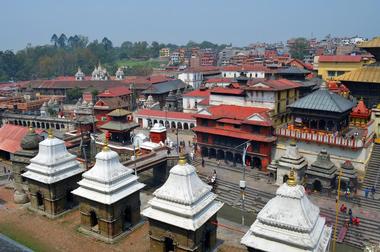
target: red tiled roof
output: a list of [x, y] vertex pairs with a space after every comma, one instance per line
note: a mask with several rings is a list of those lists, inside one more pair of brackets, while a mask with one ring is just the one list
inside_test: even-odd
[[271, 70], [264, 66], [260, 65], [239, 65], [241, 66], [233, 65], [229, 65], [221, 68], [222, 71], [249, 71], [266, 72], [271, 72]]
[[188, 68], [183, 72], [220, 72], [220, 71], [219, 67], [215, 66], [200, 66], [198, 67], [194, 67]]
[[122, 86], [118, 86], [120, 87], [116, 87], [110, 88], [106, 90], [102, 93], [97, 96], [99, 97], [115, 97], [127, 95], [131, 94], [131, 92], [128, 87]]
[[256, 134], [245, 132], [241, 130], [229, 130], [218, 128], [205, 127], [201, 126], [197, 126], [193, 128], [193, 132], [198, 132], [211, 134], [218, 135], [233, 137], [248, 140], [263, 142], [272, 142], [276, 141], [276, 137], [274, 136], [268, 136], [257, 134]]
[[319, 57], [319, 62], [359, 62], [362, 60], [362, 56], [358, 55], [353, 56], [351, 55], [322, 55], [320, 56]]
[[184, 97], [209, 97], [210, 93], [210, 90], [208, 89], [199, 89], [183, 94]]
[[366, 118], [370, 116], [371, 112], [366, 106], [363, 100], [360, 100], [357, 105], [358, 106], [354, 107], [352, 113], [351, 111], [351, 116], [356, 117], [364, 117]]
[[157, 110], [142, 109], [137, 111], [136, 116], [154, 117], [155, 118], [159, 117], [161, 118], [176, 119], [191, 120], [195, 120], [193, 116], [193, 114], [180, 112], [165, 111]]
[[234, 79], [232, 78], [209, 78], [211, 79], [207, 79], [206, 82], [207, 83], [229, 83], [233, 82]]
[[238, 124], [238, 125], [242, 124], [242, 121], [240, 120], [231, 119], [227, 118], [225, 118], [217, 120], [217, 122], [231, 124]]
[[6, 151], [7, 152], [14, 153], [22, 149], [20, 145], [22, 140], [28, 132], [28, 128], [26, 127], [15, 125], [9, 124], [5, 124], [4, 126], [0, 128], [0, 150]]
[[216, 87], [211, 90], [211, 93], [225, 94], [238, 95], [242, 95], [244, 92], [244, 90], [235, 88], [226, 88], [220, 87]]
[[285, 63], [288, 65], [292, 65], [292, 61], [293, 63], [294, 61], [298, 63], [304, 67], [305, 69], [309, 70], [313, 70], [313, 66], [310, 64], [304, 62], [298, 59], [291, 59]]
[[[284, 79], [271, 80], [257, 79], [253, 79], [248, 81], [247, 86], [245, 89], [250, 90], [283, 90], [297, 88], [301, 86], [302, 85], [298, 83], [290, 80]], [[269, 87], [254, 87], [253, 85], [259, 84], [257, 83], [261, 83], [267, 86]]]
[[201, 117], [219, 119], [223, 118], [227, 118], [237, 120], [244, 120], [250, 116], [254, 114], [259, 114], [265, 118], [267, 118], [266, 111], [267, 113], [270, 109], [266, 108], [252, 107], [247, 107], [232, 105], [216, 105], [218, 106], [213, 106], [209, 107], [207, 111], [211, 114], [211, 116], [199, 114], [195, 114], [194, 117]]

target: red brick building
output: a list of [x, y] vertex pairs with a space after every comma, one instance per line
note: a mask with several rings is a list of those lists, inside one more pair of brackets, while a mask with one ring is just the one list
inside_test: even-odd
[[246, 107], [230, 105], [219, 105], [210, 107], [194, 115], [198, 124], [193, 130], [197, 136], [198, 149], [203, 157], [215, 158], [235, 165], [242, 162], [242, 154], [247, 142], [251, 144], [247, 150], [246, 161], [246, 166], [266, 170], [267, 167], [271, 160], [271, 152], [272, 146], [275, 142], [276, 138], [273, 134], [272, 123], [267, 113], [270, 110], [266, 108]]

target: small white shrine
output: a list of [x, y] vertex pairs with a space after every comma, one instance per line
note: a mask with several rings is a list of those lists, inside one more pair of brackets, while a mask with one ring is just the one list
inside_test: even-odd
[[181, 155], [178, 164], [170, 170], [170, 174], [165, 184], [154, 192], [154, 198], [148, 202], [150, 206], [141, 213], [150, 220], [150, 251], [175, 251], [176, 247], [181, 248], [181, 251], [194, 251], [196, 247], [202, 251], [206, 251], [210, 250], [215, 246], [217, 225], [215, 225], [217, 213], [223, 205], [223, 203], [216, 201], [216, 195], [211, 192], [211, 186], [207, 185], [198, 177], [195, 167], [187, 163], [185, 157]]
[[276, 197], [270, 200], [259, 213], [257, 218], [248, 231], [241, 240], [241, 243], [247, 247], [249, 251], [284, 252], [328, 252], [330, 245], [332, 227], [326, 225], [325, 218], [321, 217], [319, 207], [310, 202], [305, 193], [304, 187], [296, 183], [294, 170], [291, 170], [287, 183], [282, 184], [277, 190]]
[[289, 146], [287, 146], [285, 154], [278, 160], [277, 170], [277, 174], [276, 184], [279, 185], [283, 184], [288, 179], [288, 175], [291, 169], [294, 169], [295, 174], [297, 182], [298, 181], [302, 181], [307, 168], [308, 164], [305, 158], [299, 153], [298, 148], [295, 141], [292, 141]]
[[79, 197], [81, 217], [81, 230], [91, 232], [106, 242], [112, 242], [115, 237], [130, 229], [141, 221], [140, 212], [140, 191], [145, 185], [137, 181], [138, 177], [134, 175], [133, 170], [121, 164], [119, 160], [119, 156], [116, 152], [111, 150], [106, 143], [101, 152], [96, 155], [96, 162], [93, 168], [83, 173], [83, 179], [78, 183], [80, 187], [72, 192]]
[[77, 188], [77, 182], [81, 179], [81, 174], [84, 170], [76, 159], [75, 155], [69, 153], [66, 148], [65, 142], [53, 136], [51, 128], [49, 132], [48, 138], [40, 142], [38, 154], [30, 160], [30, 165], [27, 166], [27, 171], [21, 175], [28, 180], [29, 189], [31, 196], [31, 208], [35, 210], [40, 210], [45, 212], [50, 217], [54, 217], [77, 204], [71, 194], [71, 190]]

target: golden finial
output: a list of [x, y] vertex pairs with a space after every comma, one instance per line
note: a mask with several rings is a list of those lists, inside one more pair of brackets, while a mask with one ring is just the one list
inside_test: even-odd
[[110, 149], [108, 146], [109, 139], [110, 135], [111, 134], [107, 131], [105, 135], [104, 140], [102, 151], [109, 151]]
[[297, 143], [295, 139], [292, 139], [290, 142], [291, 147], [292, 146], [296, 146]]
[[50, 127], [48, 130], [48, 137], [49, 139], [53, 139], [54, 137], [53, 133], [53, 129]]
[[296, 186], [297, 184], [294, 170], [295, 169], [291, 168], [288, 180], [287, 181], [287, 185], [290, 186]]
[[184, 151], [184, 147], [183, 149], [181, 148], [179, 155], [178, 165], [186, 165], [187, 162], [186, 157]]
[[29, 129], [29, 133], [31, 133], [29, 134], [34, 133], [34, 131], [33, 127], [30, 126]]

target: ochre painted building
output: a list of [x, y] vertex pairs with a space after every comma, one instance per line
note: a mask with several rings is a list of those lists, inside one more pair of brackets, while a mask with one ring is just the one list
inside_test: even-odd
[[366, 62], [365, 58], [359, 55], [354, 56], [348, 55], [339, 55], [341, 56], [333, 55], [320, 55], [318, 62], [318, 75], [322, 77], [323, 80], [334, 79], [339, 76], [351, 71], [362, 67]]

